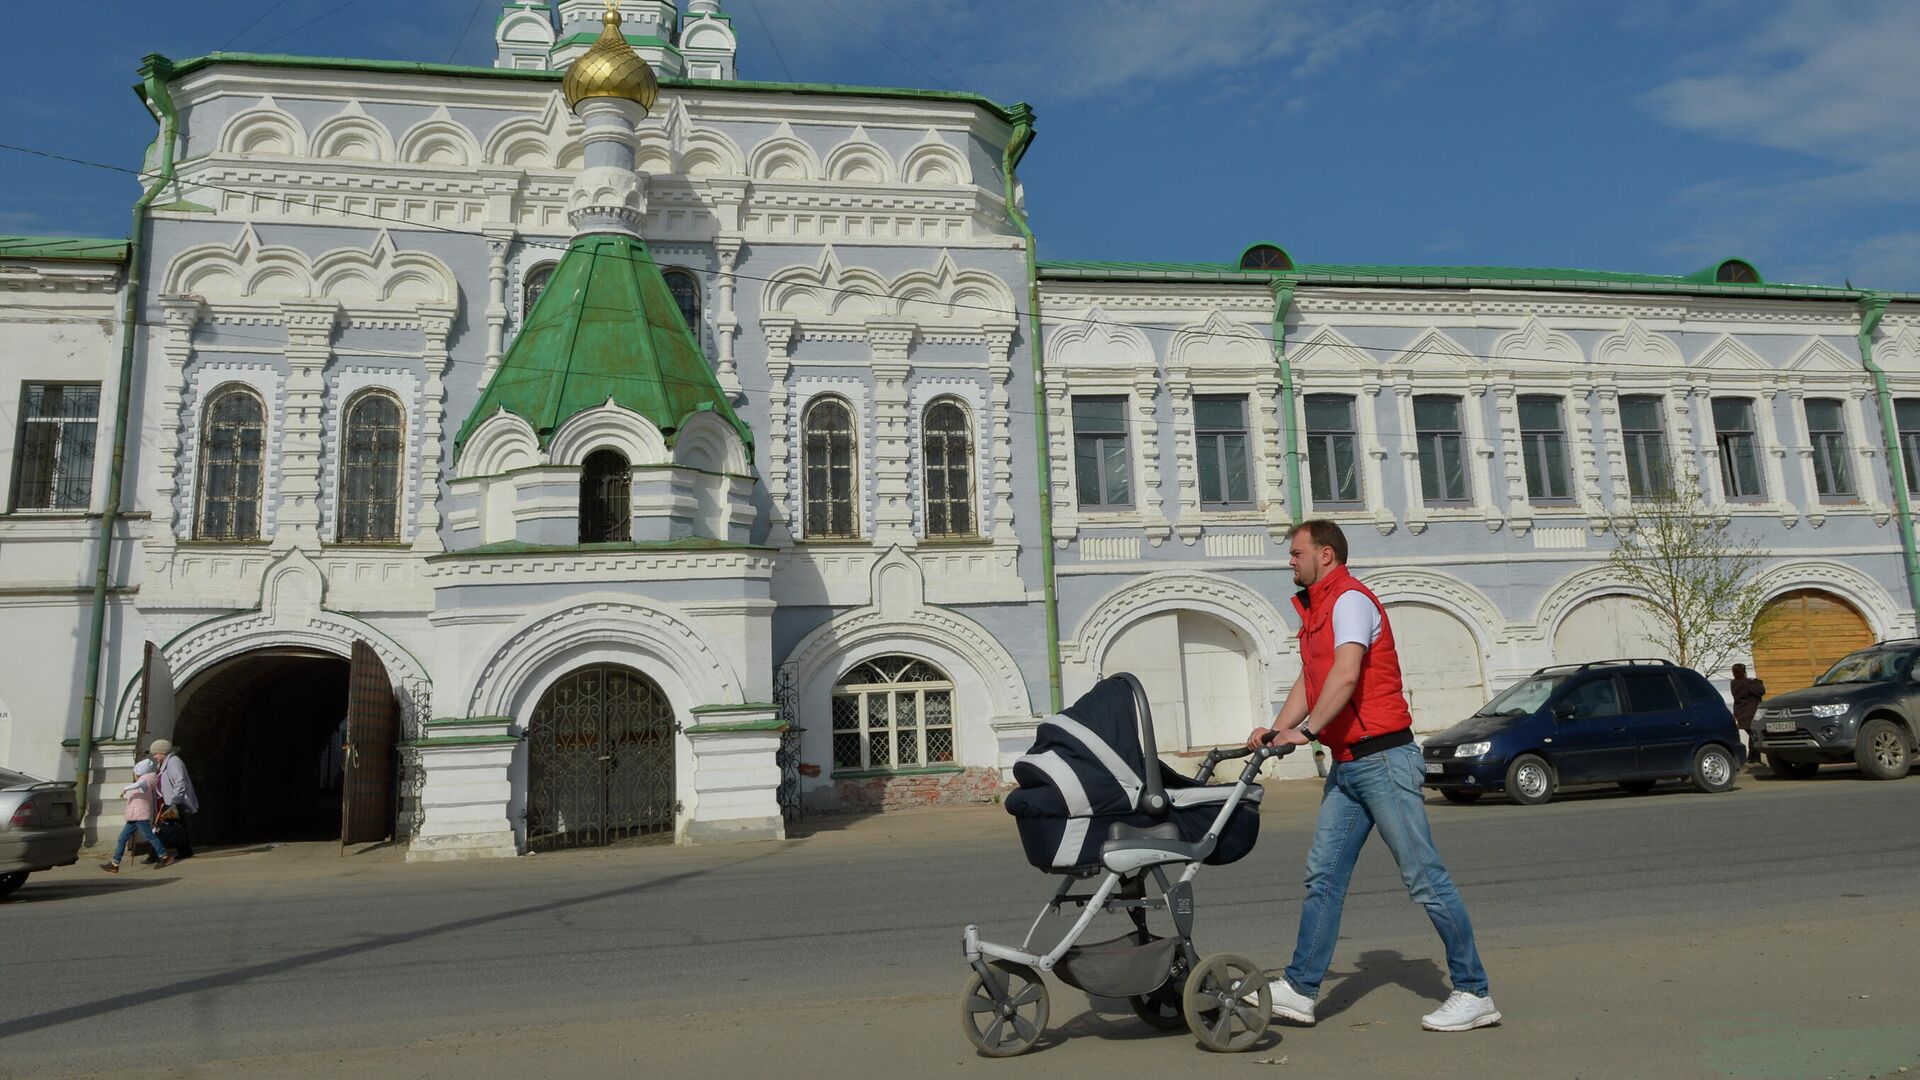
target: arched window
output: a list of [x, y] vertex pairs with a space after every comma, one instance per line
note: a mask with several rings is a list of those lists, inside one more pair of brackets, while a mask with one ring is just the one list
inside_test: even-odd
[[701, 290], [697, 278], [690, 271], [680, 268], [671, 268], [664, 271], [662, 275], [676, 304], [696, 342], [702, 341], [701, 326]]
[[841, 677], [834, 689], [832, 703], [832, 741], [834, 768], [854, 770], [907, 768], [954, 762], [953, 682], [945, 673], [923, 661], [903, 656], [887, 656], [861, 663]]
[[1294, 263], [1284, 250], [1274, 245], [1261, 243], [1251, 246], [1243, 252], [1239, 262], [1239, 268], [1246, 270], [1269, 270], [1290, 271], [1295, 269]]
[[954, 537], [975, 535], [972, 431], [968, 413], [962, 404], [951, 398], [942, 398], [929, 405], [923, 415], [922, 450], [924, 484], [925, 532], [928, 537]]
[[386, 392], [370, 391], [350, 400], [345, 411], [340, 468], [337, 540], [344, 543], [392, 542], [399, 540], [402, 474], [405, 440], [403, 411], [398, 400]]
[[262, 400], [250, 389], [232, 385], [216, 391], [206, 406], [200, 456], [200, 477], [196, 535], [199, 539], [232, 541], [256, 540], [260, 537], [264, 474], [265, 410]]
[[851, 407], [843, 399], [828, 397], [815, 400], [807, 407], [802, 420], [804, 456], [804, 536], [849, 539], [857, 537], [856, 439]]
[[580, 543], [623, 542], [631, 540], [631, 473], [628, 460], [615, 449], [598, 449], [587, 455], [582, 467], [580, 494]]
[[520, 323], [524, 327], [531, 317], [538, 300], [552, 280], [557, 264], [553, 263], [543, 263], [528, 271], [523, 280], [523, 304]]
[[1757, 270], [1748, 262], [1738, 259], [1729, 259], [1722, 262], [1716, 270], [1715, 278], [1718, 283], [1760, 284], [1764, 282]]

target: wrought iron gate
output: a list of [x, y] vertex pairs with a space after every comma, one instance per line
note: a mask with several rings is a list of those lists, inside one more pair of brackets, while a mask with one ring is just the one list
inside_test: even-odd
[[528, 847], [537, 850], [603, 844], [630, 837], [673, 830], [679, 806], [675, 796], [675, 735], [679, 729], [666, 696], [654, 682], [635, 670], [617, 665], [595, 665], [572, 671], [547, 691], [534, 711], [527, 734], [529, 752]]
[[798, 696], [793, 666], [789, 664], [775, 668], [773, 696], [779, 718], [785, 726], [776, 753], [776, 763], [780, 771], [780, 781], [776, 793], [776, 800], [783, 817], [789, 821], [796, 821], [802, 816], [803, 808], [801, 793], [801, 738], [806, 730], [798, 725]]

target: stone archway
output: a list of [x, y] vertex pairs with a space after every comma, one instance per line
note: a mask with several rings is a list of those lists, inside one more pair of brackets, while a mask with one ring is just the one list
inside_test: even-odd
[[659, 684], [640, 671], [620, 664], [594, 663], [570, 670], [543, 692], [527, 723], [527, 847], [535, 851], [613, 842], [648, 835], [672, 837], [677, 822], [676, 739], [678, 725], [672, 703]]

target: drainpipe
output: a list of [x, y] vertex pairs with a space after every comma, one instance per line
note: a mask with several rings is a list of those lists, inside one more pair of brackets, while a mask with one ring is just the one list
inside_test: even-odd
[[140, 72], [143, 100], [160, 123], [158, 142], [160, 153], [157, 177], [137, 201], [133, 209], [122, 317], [122, 347], [112, 454], [106, 502], [100, 525], [94, 580], [91, 597], [91, 619], [77, 757], [76, 795], [79, 820], [86, 820], [107, 602], [110, 583], [113, 531], [120, 515], [132, 405], [135, 350], [142, 281], [143, 251], [148, 210], [156, 198], [172, 184], [175, 176], [175, 144], [178, 133], [178, 116], [166, 84], [174, 67], [165, 57], [153, 53], [144, 59]]
[[1885, 295], [1868, 292], [1862, 296], [1858, 346], [1863, 365], [1873, 380], [1897, 511], [1897, 517], [1910, 600], [1916, 610], [1920, 612], [1920, 556], [1917, 551], [1904, 462], [1901, 452], [1896, 418], [1885, 374], [1873, 358], [1872, 338], [1885, 313], [1889, 300]]
[[1301, 485], [1296, 422], [1297, 411], [1296, 394], [1291, 367], [1285, 348], [1285, 322], [1293, 302], [1295, 285], [1276, 276], [1270, 280], [1274, 303], [1272, 323], [1272, 344], [1280, 376], [1283, 420], [1281, 429], [1286, 472], [1288, 510], [1291, 522], [1296, 524], [1302, 520], [1301, 511], [1304, 501], [1301, 497]]
[[1014, 127], [1003, 154], [1004, 201], [1008, 216], [1025, 241], [1028, 284], [1028, 336], [1030, 345], [1039, 487], [1040, 542], [1048, 655], [1050, 712], [1057, 713], [1064, 707], [1059, 620], [1055, 575], [1049, 423], [1044, 388], [1044, 357], [1041, 336], [1040, 294], [1038, 288], [1036, 239], [1015, 198], [1016, 183], [1015, 170], [1035, 136], [1033, 109], [1025, 103], [1018, 103], [1008, 111]]

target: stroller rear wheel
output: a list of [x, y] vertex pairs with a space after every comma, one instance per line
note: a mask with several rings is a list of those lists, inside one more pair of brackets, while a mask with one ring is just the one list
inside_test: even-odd
[[995, 978], [991, 985], [976, 972], [972, 975], [963, 994], [961, 1016], [963, 1031], [980, 1053], [991, 1057], [1010, 1057], [1026, 1052], [1036, 1044], [1045, 1030], [1049, 1011], [1048, 993], [1039, 973], [1029, 966], [994, 959], [988, 965]]
[[1272, 1000], [1267, 978], [1260, 966], [1243, 956], [1219, 954], [1204, 959], [1188, 980], [1183, 997], [1184, 1015], [1189, 1028], [1205, 1049], [1217, 1052], [1238, 1052], [1251, 1048], [1266, 1030], [1271, 1018]]

